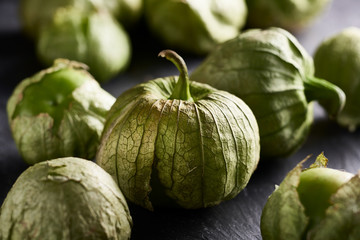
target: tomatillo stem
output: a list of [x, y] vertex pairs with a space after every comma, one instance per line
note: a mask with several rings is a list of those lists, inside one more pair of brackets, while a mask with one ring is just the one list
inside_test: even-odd
[[157, 55], [161, 57], [165, 57], [166, 59], [171, 61], [176, 66], [180, 73], [177, 84], [175, 86], [172, 94], [169, 99], [178, 99], [186, 101], [190, 101], [192, 102], [194, 101], [190, 93], [190, 88], [189, 84], [190, 80], [189, 80], [187, 67], [182, 57], [180, 56], [175, 52], [171, 50], [163, 50]]
[[305, 94], [308, 101], [317, 100], [325, 109], [328, 113], [330, 117], [335, 117], [343, 109], [345, 102], [346, 97], [344, 92], [340, 88], [333, 84], [325, 80], [313, 77], [307, 77], [304, 82], [305, 90]]

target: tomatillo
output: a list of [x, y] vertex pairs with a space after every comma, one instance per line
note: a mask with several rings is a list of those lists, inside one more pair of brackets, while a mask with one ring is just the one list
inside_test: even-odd
[[358, 200], [360, 196], [360, 177], [351, 173], [334, 169], [326, 168], [327, 160], [322, 153], [317, 158], [315, 163], [308, 169], [303, 170], [302, 167], [304, 161], [300, 162], [292, 171], [290, 171], [283, 181], [270, 196], [263, 210], [261, 218], [261, 232], [264, 240], [271, 240], [292, 239], [296, 240], [309, 239], [314, 240], [331, 239], [335, 240], [348, 239], [360, 239], [360, 232], [358, 229], [360, 222], [359, 216], [360, 212], [360, 204]]
[[211, 52], [207, 57], [191, 74], [192, 80], [208, 84], [216, 88], [227, 91], [241, 98], [251, 109], [256, 117], [259, 126], [261, 143], [261, 156], [267, 158], [288, 156], [300, 148], [307, 137], [313, 121], [313, 114], [312, 101], [318, 101], [327, 111], [331, 117], [335, 117], [342, 108], [345, 101], [345, 94], [341, 89], [329, 82], [314, 77], [314, 67], [312, 58], [299, 43], [295, 37], [285, 30], [278, 28], [270, 28], [265, 30], [257, 29], [247, 30], [235, 38], [220, 45]]
[[25, 79], [16, 87], [7, 104], [7, 109], [8, 119], [15, 142], [24, 160], [29, 164], [34, 164], [37, 162], [65, 156], [75, 156], [89, 159], [94, 158], [105, 119], [105, 115], [115, 101], [114, 97], [100, 87], [96, 80], [85, 70], [86, 66], [80, 63], [63, 59], [57, 59], [52, 67], [41, 71], [29, 78]]
[[121, 240], [130, 239], [132, 220], [125, 198], [111, 176], [93, 162], [78, 158], [69, 157], [56, 159], [35, 164], [23, 172], [19, 177], [9, 192], [0, 210], [0, 239], [5, 240], [28, 239], [38, 240], [47, 239], [112, 239]]
[[128, 35], [121, 25], [106, 11], [95, 6], [90, 10], [85, 12], [78, 9], [73, 7], [60, 8], [55, 11], [54, 15], [49, 24], [44, 27], [40, 33], [36, 46], [38, 58], [46, 65], [50, 65], [57, 58], [65, 58], [82, 62], [89, 66], [89, 71], [94, 76], [97, 81], [102, 82], [108, 81], [126, 68], [130, 62], [131, 54], [131, 44]]
[[360, 28], [354, 27], [349, 27], [323, 41], [317, 48], [314, 55], [315, 73], [317, 77], [325, 78], [329, 81], [338, 86], [345, 92], [347, 100], [343, 110], [339, 114], [336, 119], [341, 126], [347, 127], [350, 131], [354, 131], [360, 123], [360, 41]]
[[227, 92], [218, 90], [208, 85], [189, 81], [186, 64], [181, 57], [171, 50], [164, 50], [159, 54], [174, 63], [180, 72], [179, 78], [175, 76], [155, 79], [135, 86], [118, 97], [108, 114], [96, 159], [97, 163], [112, 175], [117, 181], [125, 196], [131, 201], [148, 209], [153, 209], [154, 206], [178, 206], [192, 209], [206, 207], [218, 204], [222, 201], [235, 197], [247, 184], [258, 163], [260, 150], [258, 126], [254, 116], [249, 108], [242, 100]]
[[151, 32], [167, 46], [173, 48], [199, 55], [208, 53], [218, 44], [228, 40], [237, 36], [245, 24], [247, 15], [247, 8], [244, 0], [189, 0], [185, 1], [173, 0], [146, 0], [144, 3], [144, 13], [147, 24]]

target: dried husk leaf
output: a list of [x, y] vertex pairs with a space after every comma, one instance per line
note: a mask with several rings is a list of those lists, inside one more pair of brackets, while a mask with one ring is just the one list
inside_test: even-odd
[[294, 168], [294, 169], [290, 171], [282, 182], [270, 196], [263, 210], [261, 218], [261, 233], [264, 240], [274, 240], [301, 239], [307, 226], [309, 220], [305, 214], [305, 210], [299, 199], [297, 188], [299, 184], [303, 161]]

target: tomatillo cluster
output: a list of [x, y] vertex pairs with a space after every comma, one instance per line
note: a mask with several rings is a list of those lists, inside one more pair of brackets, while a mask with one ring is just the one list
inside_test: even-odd
[[256, 117], [259, 126], [261, 143], [261, 153], [263, 157], [281, 157], [286, 156], [296, 151], [306, 139], [313, 121], [312, 101], [318, 101], [327, 111], [330, 116], [334, 117], [342, 109], [345, 99], [345, 94], [341, 89], [329, 82], [314, 77], [314, 67], [312, 59], [292, 34], [280, 28], [270, 28], [265, 30], [253, 29], [245, 31], [237, 37], [220, 45], [210, 53], [207, 57], [193, 72], [191, 76], [192, 80], [208, 84], [218, 89], [227, 91], [241, 98], [251, 109]]
[[0, 210], [0, 239], [4, 240], [27, 239], [89, 239], [93, 240], [104, 239], [125, 240], [130, 238], [132, 221], [127, 204], [123, 195], [111, 176], [93, 162], [78, 158], [69, 157], [56, 159], [35, 164], [23, 172], [19, 177], [9, 192]]
[[97, 149], [105, 120], [105, 115], [115, 101], [114, 97], [100, 87], [99, 83], [84, 69], [86, 66], [80, 63], [63, 59], [57, 59], [52, 67], [41, 71], [19, 83], [8, 101], [7, 106], [8, 119], [14, 140], [23, 159], [29, 164], [60, 157], [73, 156], [91, 159], [94, 157]]
[[124, 195], [131, 201], [146, 208], [151, 209], [155, 206], [179, 206], [193, 209], [211, 206], [236, 196], [247, 184], [258, 163], [260, 150], [258, 126], [251, 110], [242, 100], [231, 94], [213, 88], [208, 85], [194, 82], [189, 80], [186, 66], [182, 58], [173, 51], [167, 50], [161, 52], [160, 56], [165, 57], [174, 63], [180, 72], [179, 78], [174, 76], [152, 80], [135, 86], [118, 97], [108, 114], [96, 159], [97, 163], [113, 176], [117, 181]]
[[360, 196], [360, 176], [343, 171], [334, 169], [326, 168], [327, 160], [322, 153], [317, 158], [315, 163], [308, 169], [303, 170], [303, 160], [292, 170], [288, 174], [282, 182], [270, 196], [263, 210], [261, 218], [261, 232], [264, 240], [274, 240], [291, 239], [295, 240], [310, 239], [314, 240], [333, 239], [360, 239], [359, 223], [360, 205], [358, 200]]

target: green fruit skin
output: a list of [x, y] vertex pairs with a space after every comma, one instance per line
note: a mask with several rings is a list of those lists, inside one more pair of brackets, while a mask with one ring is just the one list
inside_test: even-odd
[[253, 28], [256, 27], [262, 28], [274, 26], [275, 27], [280, 27], [286, 29], [290, 31], [298, 31], [304, 28], [314, 21], [314, 19], [320, 15], [325, 9], [332, 0], [300, 0], [296, 1], [288, 0], [274, 0], [270, 1], [266, 0], [246, 0], [248, 8], [248, 25]]
[[60, 124], [64, 111], [69, 105], [72, 100], [72, 92], [86, 82], [87, 78], [84, 78], [84, 73], [80, 71], [75, 71], [71, 67], [60, 71], [55, 71], [44, 75], [41, 81], [35, 84], [29, 85], [23, 92], [23, 99], [18, 104], [12, 117], [15, 118], [18, 116], [35, 116], [41, 113], [47, 113], [54, 119], [57, 124]]
[[321, 103], [331, 115], [337, 113], [342, 106], [345, 98], [343, 92], [335, 86], [323, 80], [313, 78], [314, 67], [312, 59], [298, 42], [295, 37], [285, 30], [278, 28], [270, 28], [265, 30], [255, 29], [247, 30], [235, 38], [220, 45], [210, 53], [207, 57], [191, 74], [192, 80], [208, 84], [218, 89], [227, 91], [241, 98], [252, 110], [257, 120], [260, 129], [261, 147], [261, 155], [267, 158], [288, 156], [296, 151], [306, 139], [313, 121], [313, 112], [311, 100], [323, 99]]
[[186, 1], [168, 0], [145, 0], [144, 14], [146, 21], [151, 32], [166, 44], [167, 47], [192, 53], [202, 55], [207, 53], [213, 49], [217, 44], [233, 38], [238, 34], [245, 23], [247, 14], [247, 8], [244, 0], [237, 1], [229, 0], [190, 0]]
[[175, 99], [169, 99], [177, 82], [177, 77], [170, 77], [162, 79], [157, 79], [136, 86], [120, 96], [109, 112], [96, 159], [97, 163], [113, 176], [117, 181], [125, 196], [131, 201], [146, 208], [151, 209], [155, 206], [177, 206], [194, 209], [215, 205], [224, 200], [230, 199], [237, 195], [247, 184], [258, 163], [260, 150], [258, 129], [256, 121], [251, 111], [244, 102], [229, 93], [217, 90], [205, 84], [190, 82], [190, 90], [193, 101], [186, 101]]
[[60, 157], [75, 156], [88, 159], [92, 159], [95, 155], [105, 120], [105, 115], [115, 101], [115, 98], [101, 88], [89, 73], [83, 69], [84, 65], [63, 59], [58, 59], [51, 68], [43, 70], [31, 77], [23, 80], [15, 89], [8, 101], [7, 106], [8, 119], [14, 140], [24, 160], [29, 164], [33, 164], [42, 161]]
[[111, 176], [93, 162], [78, 158], [68, 158], [56, 159], [36, 164], [22, 173], [11, 189], [1, 207], [0, 216], [0, 239], [5, 240], [28, 239], [105, 239], [130, 239], [132, 220], [125, 198]]
[[305, 213], [310, 219], [309, 227], [310, 229], [320, 222], [324, 218], [326, 209], [331, 205], [330, 197], [344, 184], [350, 180], [353, 176], [355, 175], [347, 172], [329, 168], [314, 168], [303, 171], [300, 176], [300, 182], [297, 189], [301, 203], [305, 208]]
[[109, 80], [126, 68], [130, 62], [131, 54], [131, 44], [128, 35], [121, 25], [106, 11], [96, 8], [92, 11], [83, 13], [75, 7], [70, 7], [66, 8], [60, 8], [55, 12], [51, 22], [40, 32], [37, 44], [37, 54], [40, 60], [46, 65], [50, 65], [54, 59], [61, 58], [65, 58], [85, 63], [89, 66], [90, 71], [99, 82], [104, 82]]
[[337, 117], [338, 123], [352, 131], [355, 130], [360, 123], [360, 108], [359, 104], [360, 100], [360, 29], [355, 27], [350, 27], [330, 37], [322, 42], [315, 51], [314, 62], [316, 70], [315, 75], [324, 78], [338, 86], [345, 92], [347, 98], [345, 106], [341, 113]]

